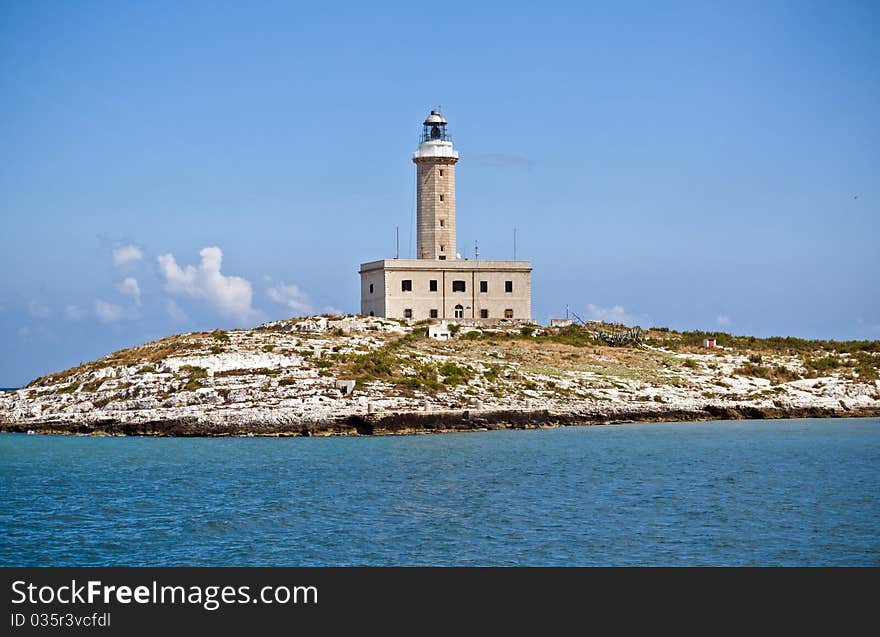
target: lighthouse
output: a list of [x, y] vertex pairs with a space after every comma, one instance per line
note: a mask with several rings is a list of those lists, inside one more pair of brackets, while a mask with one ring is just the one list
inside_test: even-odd
[[460, 157], [447, 133], [447, 122], [438, 110], [433, 110], [424, 122], [418, 150], [413, 155], [413, 161], [416, 165], [417, 193], [416, 205], [417, 213], [417, 255], [419, 259], [447, 260], [456, 256], [455, 165]]
[[408, 320], [443, 319], [484, 324], [504, 322], [531, 322], [531, 262], [523, 260], [506, 260], [460, 259], [456, 250], [456, 207], [455, 176], [459, 155], [447, 130], [448, 122], [438, 110], [432, 110], [423, 122], [418, 147], [411, 156], [416, 168], [416, 212], [417, 242], [415, 259], [384, 259], [361, 264], [359, 271], [361, 279], [361, 314]]

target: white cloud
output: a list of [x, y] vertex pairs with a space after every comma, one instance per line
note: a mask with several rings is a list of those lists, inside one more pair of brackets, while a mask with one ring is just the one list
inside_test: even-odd
[[140, 261], [143, 257], [143, 252], [138, 246], [131, 244], [114, 247], [112, 251], [113, 258], [113, 262], [116, 267], [120, 267], [133, 262]]
[[87, 312], [75, 305], [66, 305], [64, 312], [66, 317], [71, 320], [79, 320], [86, 316]]
[[172, 254], [161, 255], [157, 257], [158, 267], [165, 280], [165, 290], [171, 294], [205, 300], [222, 314], [242, 322], [253, 320], [258, 314], [251, 305], [252, 301], [252, 286], [248, 280], [235, 276], [226, 276], [221, 273], [222, 251], [219, 247], [205, 247], [200, 251], [201, 261], [198, 266], [189, 265], [184, 268], [180, 267]]
[[34, 301], [31, 301], [28, 306], [28, 311], [31, 316], [35, 318], [45, 318], [49, 316], [50, 312], [48, 307], [38, 303]]
[[165, 307], [168, 314], [173, 320], [181, 322], [189, 320], [187, 313], [172, 299], [167, 299], [166, 302]]
[[730, 326], [732, 322], [730, 316], [723, 314], [719, 314], [716, 319], [717, 325], [724, 327]]
[[288, 285], [281, 283], [278, 285], [267, 289], [267, 296], [274, 302], [285, 306], [296, 313], [303, 314], [308, 314], [312, 312], [312, 308], [305, 293], [296, 285]]
[[119, 284], [118, 288], [121, 293], [125, 295], [130, 296], [134, 299], [136, 305], [140, 306], [141, 302], [141, 293], [137, 279], [133, 277], [127, 277]]
[[617, 305], [607, 308], [600, 307], [593, 304], [587, 304], [587, 315], [589, 319], [612, 323], [617, 323], [627, 325], [635, 325], [638, 321], [635, 316], [628, 314], [623, 306]]
[[103, 322], [114, 322], [120, 320], [125, 317], [126, 313], [123, 307], [106, 302], [100, 299], [96, 299], [94, 304], [96, 316]]

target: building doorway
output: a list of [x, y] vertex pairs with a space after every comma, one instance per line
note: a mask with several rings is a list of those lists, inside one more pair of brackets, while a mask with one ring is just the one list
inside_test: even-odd
[[454, 317], [457, 319], [461, 319], [463, 318], [464, 310], [463, 306], [459, 304], [454, 307]]

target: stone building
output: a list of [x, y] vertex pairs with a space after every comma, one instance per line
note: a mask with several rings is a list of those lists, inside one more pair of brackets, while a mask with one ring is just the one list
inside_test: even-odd
[[417, 174], [417, 259], [385, 259], [361, 264], [361, 313], [365, 315], [421, 320], [431, 318], [488, 321], [503, 319], [531, 320], [531, 265], [529, 261], [471, 260], [456, 258], [456, 218], [455, 169], [459, 156], [446, 132], [447, 122], [438, 111], [432, 111], [424, 123], [420, 144], [413, 156]]

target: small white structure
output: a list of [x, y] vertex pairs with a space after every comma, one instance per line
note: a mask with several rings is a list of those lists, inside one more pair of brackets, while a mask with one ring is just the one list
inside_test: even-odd
[[445, 320], [438, 322], [440, 323], [429, 326], [428, 331], [428, 337], [438, 340], [448, 340], [453, 336]]
[[705, 338], [707, 339], [703, 339], [703, 348], [707, 348], [711, 349], [716, 347], [716, 339], [714, 338]]
[[573, 323], [573, 319], [551, 318], [550, 321], [550, 327], [562, 328], [571, 326]]
[[335, 388], [340, 389], [344, 395], [351, 395], [353, 391], [356, 384], [356, 380], [335, 380]]

